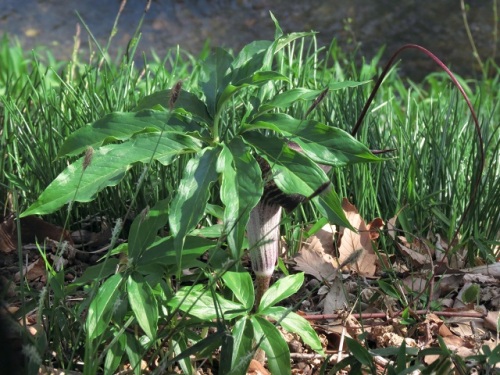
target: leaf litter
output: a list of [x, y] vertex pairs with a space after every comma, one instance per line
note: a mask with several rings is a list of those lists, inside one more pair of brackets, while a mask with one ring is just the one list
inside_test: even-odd
[[[399, 347], [404, 343], [406, 347], [422, 349], [437, 347], [439, 337], [448, 348], [463, 357], [479, 354], [484, 345], [492, 349], [498, 344], [498, 327], [500, 303], [500, 263], [460, 269], [464, 256], [458, 252], [447, 258], [441, 256], [449, 245], [437, 233], [426, 238], [413, 238], [410, 242], [406, 237], [397, 235], [397, 216], [385, 221], [378, 217], [367, 223], [361, 216], [356, 207], [344, 198], [342, 207], [354, 230], [326, 225], [306, 240], [293, 260], [295, 269], [311, 276], [305, 286], [312, 297], [303, 303], [298, 313], [311, 322], [318, 333], [330, 361], [337, 362], [349, 355], [345, 339], [352, 338], [372, 349]], [[97, 260], [111, 232], [103, 222], [99, 233], [83, 229], [71, 234], [56, 226], [37, 220], [24, 222], [25, 228], [39, 231], [22, 238], [24, 249], [30, 251], [29, 262], [24, 270], [24, 277], [38, 290], [46, 284], [46, 268], [41, 256], [32, 256], [40, 251], [31, 243], [46, 241], [49, 262], [55, 267], [59, 262], [65, 262], [60, 266], [77, 265], [83, 269]], [[294, 374], [317, 374], [324, 361], [303, 344], [298, 336], [282, 331], [291, 352], [291, 358], [294, 363]], [[12, 218], [6, 218], [0, 226], [0, 248], [4, 256], [16, 258], [15, 249], [15, 223]], [[394, 241], [395, 255], [388, 256], [380, 251], [378, 243], [382, 236], [387, 242]], [[56, 253], [61, 239], [67, 242], [68, 249], [62, 260]], [[253, 362], [247, 373], [267, 374], [258, 364]], [[425, 355], [423, 362], [429, 364], [439, 360], [439, 355]], [[390, 361], [386, 358], [374, 357], [374, 361], [381, 368]], [[27, 314], [27, 322], [35, 326], [36, 318]], [[18, 284], [20, 276], [12, 273], [12, 279]], [[209, 369], [201, 369], [200, 374], [210, 373]], [[92, 251], [78, 249], [83, 244]], [[11, 284], [9, 294], [16, 294]], [[396, 276], [390, 279], [388, 269]], [[29, 326], [34, 335], [39, 331]], [[432, 311], [435, 306], [439, 306], [439, 311]]]
[[[425, 238], [414, 238], [410, 243], [405, 236], [397, 236], [397, 216], [387, 220], [387, 226], [380, 217], [366, 223], [354, 205], [344, 199], [342, 207], [349, 221], [356, 231], [326, 225], [305, 241], [293, 260], [295, 269], [304, 272], [319, 282], [309, 293], [315, 293], [320, 301], [314, 306], [309, 306], [304, 316], [316, 325], [317, 331], [355, 338], [364, 345], [369, 344], [371, 349], [406, 346], [421, 349], [437, 347], [440, 339], [452, 351], [462, 358], [483, 353], [486, 346], [493, 350], [498, 344], [498, 328], [500, 304], [500, 263], [469, 268], [458, 269], [464, 264], [465, 248], [444, 258], [448, 245], [438, 233]], [[396, 246], [396, 255], [387, 256], [379, 251], [377, 241], [383, 235]], [[334, 358], [343, 351], [343, 347], [327, 344], [327, 353]], [[427, 355], [423, 362], [428, 365], [439, 359], [437, 355]], [[394, 274], [387, 283], [389, 271]], [[339, 337], [333, 340], [339, 345]]]

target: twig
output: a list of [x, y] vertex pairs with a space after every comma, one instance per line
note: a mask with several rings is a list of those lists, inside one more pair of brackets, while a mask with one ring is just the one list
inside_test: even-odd
[[[433, 313], [440, 316], [447, 317], [460, 317], [481, 318], [485, 318], [486, 314], [477, 312], [463, 311], [436, 311], [420, 310], [416, 310], [414, 313], [418, 315], [425, 315], [429, 313]], [[340, 319], [346, 316], [342, 312], [337, 314], [306, 315], [301, 316], [305, 319], [311, 321], [321, 320]], [[378, 318], [382, 319], [388, 317], [388, 314], [384, 313], [353, 313], [349, 315], [357, 319], [373, 319]], [[392, 318], [400, 316], [403, 314], [403, 311], [398, 311], [391, 316]]]

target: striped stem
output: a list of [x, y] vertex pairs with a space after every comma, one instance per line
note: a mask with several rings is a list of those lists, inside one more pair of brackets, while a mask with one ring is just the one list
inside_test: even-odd
[[280, 232], [279, 227], [282, 209], [280, 205], [261, 200], [251, 212], [248, 226], [247, 228], [252, 268], [256, 276], [256, 299], [255, 306], [258, 307], [262, 296], [269, 287], [270, 282], [276, 263], [278, 255], [278, 248]]

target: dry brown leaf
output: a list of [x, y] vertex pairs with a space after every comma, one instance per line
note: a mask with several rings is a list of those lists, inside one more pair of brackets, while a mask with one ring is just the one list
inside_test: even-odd
[[396, 232], [395, 227], [397, 219], [397, 215], [387, 221], [387, 227], [389, 236], [394, 240], [396, 237]]
[[[46, 283], [46, 269], [44, 261], [41, 257], [39, 259], [33, 262], [26, 267], [24, 267], [23, 274], [25, 278], [29, 281], [33, 281], [39, 279], [42, 283]], [[21, 273], [17, 272], [14, 277], [15, 281], [20, 281], [20, 274]]]
[[384, 347], [400, 347], [404, 341], [408, 347], [417, 347], [417, 344], [415, 340], [411, 338], [405, 338], [395, 333], [387, 332], [389, 333], [385, 333], [381, 336], [376, 336], [377, 347], [381, 348]]
[[[408, 289], [418, 293], [422, 292], [424, 289], [429, 287], [427, 279], [411, 275], [402, 280], [403, 283]], [[437, 295], [433, 297], [438, 297], [438, 295]]]
[[493, 331], [497, 332], [498, 328], [499, 315], [500, 313], [499, 311], [489, 311], [485, 319], [484, 320], [484, 327]]
[[496, 262], [496, 263], [488, 265], [484, 265], [472, 268], [468, 268], [463, 270], [465, 272], [470, 273], [487, 275], [492, 277], [499, 278], [500, 278], [500, 262]]
[[8, 220], [0, 223], [0, 252], [5, 253], [9, 253], [16, 249], [16, 242], [14, 226], [14, 220]]
[[324, 231], [321, 237], [311, 236], [307, 244], [303, 246], [298, 254], [294, 259], [296, 263], [295, 268], [313, 276], [318, 280], [328, 282], [318, 292], [318, 294], [327, 294], [322, 302], [323, 310], [323, 314], [331, 314], [340, 309], [344, 309], [347, 303], [341, 276], [337, 271], [335, 259], [330, 255], [325, 253], [325, 248], [329, 244], [333, 247], [333, 231], [331, 225], [323, 227]]
[[310, 248], [315, 250], [324, 252], [326, 254], [334, 254], [334, 235], [336, 232], [336, 228], [334, 225], [326, 224], [316, 233], [308, 239], [307, 243]]
[[435, 362], [435, 361], [440, 359], [442, 357], [438, 354], [430, 354], [432, 355], [428, 355], [424, 356], [423, 360], [426, 365], [430, 365]]
[[413, 265], [418, 267], [427, 264], [431, 263], [431, 254], [427, 250], [423, 244], [416, 240], [413, 244], [409, 244], [404, 236], [399, 236], [398, 238], [400, 241], [399, 248], [402, 253], [407, 256], [411, 259]]
[[441, 337], [445, 337], [453, 335], [453, 334], [446, 324], [442, 324], [439, 326], [438, 333]]
[[348, 305], [346, 296], [344, 291], [343, 284], [341, 277], [335, 277], [332, 282], [329, 283], [329, 290], [324, 300], [323, 310], [323, 314], [332, 314], [336, 311], [344, 309]]
[[[28, 243], [43, 242], [45, 238], [49, 238], [58, 241], [62, 239], [67, 241], [72, 244], [73, 242], [69, 233], [61, 228], [45, 221], [35, 216], [28, 216], [20, 219], [21, 227], [22, 243], [24, 244]], [[14, 215], [9, 215], [0, 225], [0, 252], [9, 253], [17, 248], [17, 222]]]
[[[473, 336], [474, 332], [472, 331], [471, 324], [471, 320], [479, 321], [479, 319], [473, 319], [466, 317], [455, 317], [447, 320], [449, 324], [448, 325], [449, 328], [455, 335], [463, 337], [468, 337]], [[463, 310], [466, 311], [468, 310]], [[470, 310], [473, 311], [475, 310]]]
[[456, 350], [461, 347], [465, 344], [464, 340], [458, 336], [454, 335], [451, 335], [443, 337], [442, 338], [445, 343], [450, 350]]
[[319, 241], [315, 240], [303, 246], [297, 255], [294, 259], [296, 263], [295, 268], [313, 276], [320, 281], [327, 280], [332, 280], [336, 277], [337, 271], [334, 265], [335, 265], [334, 260], [332, 256], [324, 253], [323, 248]]
[[376, 218], [366, 225], [368, 230], [369, 230], [369, 234], [370, 238], [372, 241], [378, 239], [380, 234], [380, 230], [384, 227], [384, 221], [380, 218]]
[[371, 240], [378, 236], [377, 230], [383, 226], [383, 222], [380, 218], [375, 219], [367, 226], [359, 214], [355, 206], [351, 204], [348, 200], [344, 198], [342, 204], [343, 209], [351, 226], [357, 230], [357, 233], [347, 228], [344, 229], [339, 250], [339, 263], [341, 264], [353, 257], [353, 261], [348, 263], [347, 268], [354, 270], [360, 274], [366, 276], [373, 276], [377, 268], [377, 257], [372, 246]]
[[262, 364], [258, 361], [254, 359], [252, 359], [250, 363], [249, 367], [247, 371], [247, 375], [270, 375], [270, 372], [266, 370]]

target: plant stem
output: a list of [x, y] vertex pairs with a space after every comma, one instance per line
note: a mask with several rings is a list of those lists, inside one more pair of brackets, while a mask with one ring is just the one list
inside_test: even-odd
[[219, 126], [220, 116], [221, 112], [220, 111], [215, 114], [214, 120], [212, 134], [214, 143], [219, 141]]
[[278, 256], [279, 228], [282, 208], [277, 204], [269, 202], [265, 200], [261, 200], [251, 212], [248, 227], [248, 237], [250, 248], [250, 255], [252, 264], [252, 268], [256, 276], [256, 295], [255, 308], [257, 309], [260, 303], [262, 296], [269, 287], [270, 282]]

